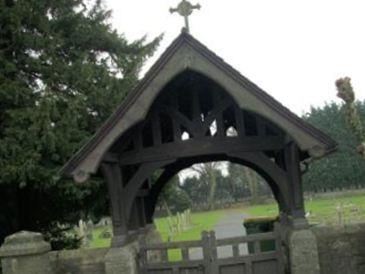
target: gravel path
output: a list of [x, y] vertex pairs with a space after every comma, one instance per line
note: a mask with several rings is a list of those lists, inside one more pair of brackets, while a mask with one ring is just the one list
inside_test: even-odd
[[[216, 234], [216, 238], [219, 239], [235, 237], [244, 236], [246, 235], [246, 231], [243, 225], [243, 220], [247, 215], [243, 213], [237, 212], [230, 212], [213, 228]], [[218, 258], [224, 258], [233, 256], [232, 250], [232, 246], [224, 246], [218, 248]], [[248, 254], [247, 244], [239, 244], [239, 250], [241, 255]]]
[[[247, 215], [243, 213], [239, 212], [227, 212], [223, 218], [217, 223], [213, 229], [215, 231], [217, 239], [229, 238], [233, 237], [244, 236], [246, 235], [246, 231], [243, 225], [243, 220]], [[222, 258], [231, 257], [233, 254], [231, 246], [222, 246], [217, 249], [218, 258]], [[192, 249], [189, 255], [191, 259], [196, 260], [202, 258], [202, 254], [201, 250]], [[248, 254], [247, 244], [239, 244], [239, 250], [241, 255]]]

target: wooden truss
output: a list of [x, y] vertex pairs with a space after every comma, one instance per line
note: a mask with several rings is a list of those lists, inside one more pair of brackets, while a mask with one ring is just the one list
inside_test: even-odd
[[304, 213], [299, 165], [300, 161], [300, 150], [286, 133], [268, 120], [254, 113], [240, 109], [231, 97], [221, 88], [208, 78], [196, 73], [187, 71], [179, 76], [163, 90], [151, 108], [145, 120], [132, 128], [117, 141], [105, 156], [102, 165], [102, 170], [109, 187], [115, 235], [121, 235], [115, 244], [122, 244], [130, 234], [142, 229], [152, 222], [152, 218], [158, 197], [166, 183], [181, 170], [199, 162], [218, 161], [226, 160], [251, 167], [267, 180], [278, 202], [282, 212], [296, 218], [304, 218]]

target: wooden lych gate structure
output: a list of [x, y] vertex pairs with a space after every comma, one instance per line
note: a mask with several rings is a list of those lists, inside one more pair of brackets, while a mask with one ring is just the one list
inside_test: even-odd
[[323, 157], [335, 150], [337, 145], [332, 139], [298, 117], [226, 63], [189, 34], [182, 31], [180, 36], [171, 44], [135, 89], [131, 91], [114, 113], [91, 139], [62, 169], [63, 174], [73, 177], [76, 182], [86, 182], [90, 175], [104, 177], [108, 187], [112, 211], [113, 227], [113, 246], [122, 246], [136, 235], [143, 234], [146, 227], [153, 223], [153, 216], [158, 197], [166, 183], [178, 172], [196, 163], [212, 161], [229, 161], [247, 166], [253, 169], [266, 179], [279, 205], [281, 223], [295, 227], [306, 226], [301, 177], [302, 169], [311, 159]]

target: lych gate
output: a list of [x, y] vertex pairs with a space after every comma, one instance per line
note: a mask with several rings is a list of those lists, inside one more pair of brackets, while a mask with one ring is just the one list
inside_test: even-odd
[[305, 216], [301, 177], [301, 166], [306, 164], [310, 158], [319, 158], [335, 150], [336, 144], [333, 140], [295, 115], [236, 71], [190, 35], [183, 32], [170, 46], [146, 75], [139, 85], [131, 92], [111, 117], [85, 146], [75, 155], [63, 169], [63, 173], [73, 177], [78, 182], [85, 182], [91, 174], [103, 176], [107, 183], [111, 201], [114, 236], [112, 246], [122, 246], [136, 235], [143, 233], [148, 225], [153, 223], [153, 215], [158, 196], [169, 179], [181, 170], [195, 163], [211, 161], [229, 161], [251, 167], [267, 180], [279, 205], [281, 224], [297, 228], [307, 226]]

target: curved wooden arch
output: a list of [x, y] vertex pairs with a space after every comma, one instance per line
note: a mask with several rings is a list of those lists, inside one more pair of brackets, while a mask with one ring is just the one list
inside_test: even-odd
[[159, 177], [151, 189], [148, 198], [148, 207], [146, 207], [146, 218], [151, 223], [159, 195], [167, 183], [180, 171], [193, 165], [193, 164], [214, 161], [227, 161], [249, 167], [253, 169], [264, 178], [270, 187], [280, 209], [286, 212], [290, 205], [290, 201], [286, 198], [288, 191], [287, 185], [289, 183], [287, 174], [263, 154], [259, 154], [243, 152], [243, 153], [238, 152], [236, 153], [230, 153], [227, 155], [216, 155], [213, 157], [209, 157], [184, 159], [166, 167], [163, 173]]

